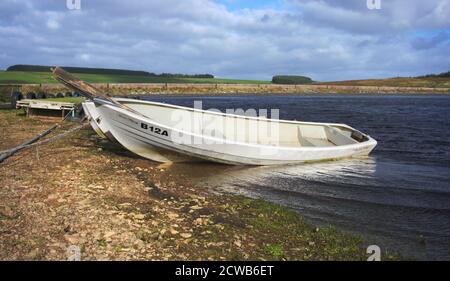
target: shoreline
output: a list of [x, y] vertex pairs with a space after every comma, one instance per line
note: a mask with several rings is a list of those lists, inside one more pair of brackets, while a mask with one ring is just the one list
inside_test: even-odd
[[[318, 228], [306, 222], [300, 215], [281, 206], [259, 199], [251, 199], [240, 195], [220, 194], [194, 182], [179, 170], [140, 158], [109, 142], [98, 138], [91, 128], [85, 128], [67, 138], [35, 148], [27, 149], [10, 158], [0, 165], [0, 181], [2, 188], [0, 195], [0, 260], [67, 260], [67, 247], [74, 245], [80, 248], [82, 260], [367, 260], [366, 243], [359, 237], [343, 233], [331, 227]], [[55, 119], [29, 118], [15, 114], [14, 110], [0, 110], [0, 126], [4, 132], [1, 137], [0, 151], [14, 146], [54, 123]], [[382, 259], [399, 259], [387, 254]], [[74, 125], [66, 122], [64, 128]]]
[[[120, 84], [116, 83], [94, 83], [93, 85], [106, 92], [112, 95], [137, 96], [148, 95], [154, 96], [167, 95], [209, 95], [213, 96], [246, 95], [306, 95], [317, 94], [336, 95], [359, 94], [363, 95], [378, 94], [388, 95], [395, 94], [450, 94], [450, 88], [405, 87], [360, 86], [333, 85], [323, 84], [295, 85], [267, 84], [228, 84], [172, 83], [124, 83]], [[0, 84], [0, 88], [9, 88], [21, 91], [24, 94], [31, 92], [37, 93], [42, 92], [55, 94], [67, 92], [67, 88], [59, 84]]]
[[122, 94], [116, 95], [112, 97], [129, 98], [149, 98], [156, 97], [160, 98], [169, 97], [191, 97], [195, 96], [204, 97], [257, 97], [255, 96], [268, 97], [272, 96], [281, 97], [312, 97], [347, 96], [363, 97], [376, 96], [421, 96], [425, 97], [430, 96], [446, 96], [450, 95], [450, 91], [449, 93], [325, 93], [327, 94], [321, 93], [222, 93], [218, 94], [210, 93], [200, 93], [191, 92], [187, 93], [169, 93], [147, 94], [132, 95]]

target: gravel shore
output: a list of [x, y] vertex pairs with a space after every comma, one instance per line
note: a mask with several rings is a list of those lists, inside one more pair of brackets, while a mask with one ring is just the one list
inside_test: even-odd
[[[307, 223], [297, 214], [277, 205], [240, 196], [219, 194], [197, 184], [185, 175], [173, 172], [171, 166], [163, 165], [140, 158], [119, 147], [97, 137], [90, 127], [79, 131], [67, 138], [48, 144], [24, 150], [0, 164], [0, 260], [68, 260], [72, 245], [79, 250], [81, 260], [365, 260], [367, 256], [361, 239], [341, 233], [333, 228], [317, 228]], [[27, 118], [10, 110], [0, 110], [0, 150], [13, 147], [54, 123], [55, 119]], [[67, 122], [61, 130], [75, 125]]]

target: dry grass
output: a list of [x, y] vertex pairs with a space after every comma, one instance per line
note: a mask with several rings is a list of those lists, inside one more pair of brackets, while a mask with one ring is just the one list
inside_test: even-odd
[[339, 81], [323, 83], [318, 84], [331, 85], [359, 86], [365, 86], [388, 87], [413, 87], [436, 88], [440, 87], [443, 88], [450, 88], [450, 78], [429, 77], [431, 78], [400, 78], [380, 79], [358, 80]]

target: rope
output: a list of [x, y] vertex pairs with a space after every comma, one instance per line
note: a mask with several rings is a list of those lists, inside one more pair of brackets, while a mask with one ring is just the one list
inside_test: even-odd
[[61, 127], [62, 124], [75, 109], [75, 106], [70, 112], [66, 114], [64, 118], [58, 123], [53, 125], [46, 130], [40, 133], [31, 139], [22, 144], [18, 146], [8, 150], [0, 151], [0, 164], [5, 160], [21, 150], [30, 147], [46, 143], [60, 138], [57, 137], [63, 136], [61, 138], [73, 132], [82, 128], [88, 124], [83, 124], [73, 128], [66, 132], [57, 136], [50, 138], [40, 142], [37, 142], [38, 140], [47, 135], [57, 128]]
[[83, 123], [85, 124], [81, 124], [70, 129], [65, 132], [55, 136], [49, 138], [42, 141], [33, 143], [26, 146], [28, 147], [25, 148], [30, 148], [32, 147], [41, 145], [61, 139], [72, 133], [84, 128], [89, 127], [89, 123]]

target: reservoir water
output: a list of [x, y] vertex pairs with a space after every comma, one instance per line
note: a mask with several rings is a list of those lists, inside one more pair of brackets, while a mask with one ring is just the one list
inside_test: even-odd
[[298, 212], [313, 224], [321, 226], [331, 225], [343, 231], [358, 234], [369, 244], [379, 245], [384, 253], [394, 251], [410, 258], [432, 260], [450, 260], [450, 96], [436, 95], [364, 95], [317, 96], [237, 96], [215, 97], [196, 96], [182, 97], [152, 97], [146, 99], [192, 107], [195, 101], [203, 101], [203, 109], [216, 108], [223, 111], [231, 108], [280, 109], [280, 119], [322, 122], [345, 123], [370, 135], [378, 141], [378, 145], [370, 156], [331, 162], [271, 167], [241, 167], [202, 163], [177, 164], [173, 167], [183, 173], [190, 174], [194, 181], [220, 191], [243, 194], [253, 197], [261, 197], [288, 207]]

